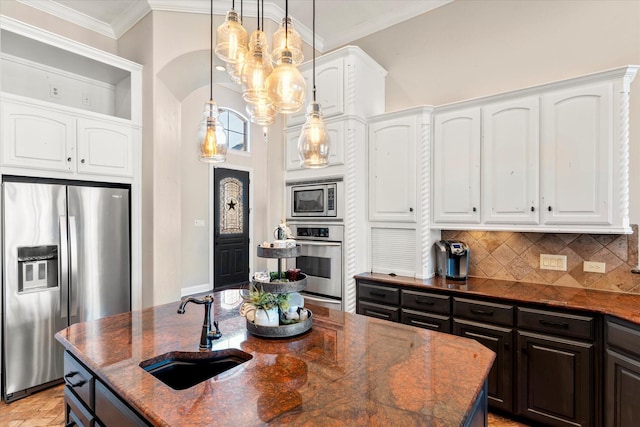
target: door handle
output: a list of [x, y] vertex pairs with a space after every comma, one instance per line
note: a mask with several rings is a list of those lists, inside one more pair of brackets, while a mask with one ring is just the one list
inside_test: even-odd
[[59, 275], [58, 279], [60, 284], [60, 298], [61, 318], [67, 318], [68, 307], [69, 289], [68, 264], [67, 224], [65, 216], [59, 216], [59, 245], [60, 249], [58, 263], [59, 261]]
[[[81, 387], [83, 385], [87, 382], [83, 377], [79, 375], [79, 372], [75, 371], [70, 372], [64, 376], [66, 384], [73, 388], [77, 387]], [[80, 380], [78, 382], [74, 383], [70, 379], [76, 375], [80, 376]]]
[[69, 286], [70, 290], [70, 317], [77, 316], [78, 312], [78, 246], [77, 231], [76, 218], [73, 216], [69, 216], [69, 246], [70, 258], [70, 278], [71, 278]]

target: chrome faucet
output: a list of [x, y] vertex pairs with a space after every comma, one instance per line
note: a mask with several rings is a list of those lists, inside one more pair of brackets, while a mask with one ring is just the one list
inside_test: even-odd
[[177, 311], [178, 314], [183, 314], [185, 311], [185, 307], [189, 302], [204, 305], [205, 312], [199, 347], [200, 350], [207, 350], [212, 348], [212, 341], [221, 338], [222, 335], [219, 329], [217, 320], [213, 322], [216, 331], [212, 331], [211, 324], [211, 307], [214, 300], [213, 296], [207, 295], [203, 299], [199, 299], [191, 297], [187, 297], [183, 298]]

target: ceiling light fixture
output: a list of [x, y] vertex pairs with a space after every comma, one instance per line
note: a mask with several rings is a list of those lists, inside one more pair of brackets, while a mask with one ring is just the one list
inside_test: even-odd
[[305, 82], [296, 65], [303, 61], [302, 46], [302, 39], [293, 26], [292, 20], [288, 15], [288, 0], [285, 1], [285, 16], [282, 21], [282, 25], [273, 36], [274, 52], [270, 55], [268, 39], [264, 31], [264, 0], [257, 0], [257, 30], [252, 33], [249, 39], [247, 53], [236, 55], [236, 63], [231, 55], [224, 55], [225, 50], [231, 50], [221, 43], [221, 29], [242, 24], [242, 3], [239, 23], [233, 6], [227, 17], [227, 22], [218, 28], [218, 44], [215, 49], [218, 56], [226, 62], [226, 69], [232, 81], [243, 84], [243, 99], [247, 102], [246, 109], [252, 122], [263, 126], [272, 124], [279, 112], [286, 114], [300, 110], [304, 102], [305, 90]]
[[328, 162], [330, 147], [330, 139], [326, 130], [322, 117], [320, 105], [316, 100], [315, 65], [315, 0], [313, 0], [313, 22], [312, 26], [313, 38], [313, 57], [312, 61], [313, 85], [313, 101], [309, 103], [306, 117], [306, 121], [302, 128], [302, 131], [298, 141], [298, 147], [301, 166], [308, 168], [322, 168], [328, 166]]
[[226, 134], [223, 127], [218, 120], [218, 110], [217, 105], [213, 99], [213, 55], [214, 51], [213, 40], [213, 0], [210, 0], [210, 13], [210, 99], [205, 105], [204, 117], [201, 123], [197, 138], [199, 150], [199, 159], [204, 162], [211, 163], [219, 163], [225, 161], [228, 147]]
[[266, 87], [270, 101], [276, 111], [280, 113], [289, 114], [299, 111], [303, 105], [306, 87], [305, 81], [300, 72], [293, 63], [293, 54], [288, 45], [288, 24], [289, 20], [288, 13], [288, 0], [285, 0], [285, 47], [281, 50], [277, 65], [267, 80]]
[[225, 22], [218, 27], [216, 33], [216, 42], [215, 52], [218, 57], [227, 63], [235, 64], [239, 62], [243, 62], [247, 54], [247, 40], [248, 36], [246, 31], [239, 21], [238, 15], [235, 11], [235, 0], [233, 0], [231, 10], [227, 13]]

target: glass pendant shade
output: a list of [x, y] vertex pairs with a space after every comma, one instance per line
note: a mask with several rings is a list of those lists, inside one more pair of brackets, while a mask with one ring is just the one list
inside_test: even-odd
[[262, 98], [256, 103], [247, 103], [246, 108], [247, 113], [250, 115], [250, 120], [251, 122], [259, 125], [266, 126], [270, 125], [274, 123], [277, 112], [271, 105], [267, 99]]
[[267, 98], [266, 82], [273, 70], [271, 62], [263, 53], [261, 46], [258, 43], [255, 48], [250, 51], [247, 60], [244, 64], [242, 71], [243, 99], [249, 103], [256, 103], [261, 99]]
[[241, 84], [242, 80], [242, 69], [246, 60], [246, 56], [242, 61], [234, 64], [230, 63], [226, 63], [226, 70], [230, 78], [234, 83]]
[[304, 102], [306, 86], [304, 79], [298, 69], [292, 63], [291, 52], [285, 49], [282, 53], [277, 66], [273, 71], [267, 80], [266, 84], [269, 100], [277, 112], [287, 114], [293, 113], [300, 110]]
[[295, 66], [301, 64], [304, 60], [302, 47], [303, 47], [301, 35], [294, 28], [290, 17], [282, 19], [282, 25], [273, 35], [273, 44], [272, 59], [274, 63], [277, 63], [283, 51], [288, 49], [292, 55], [292, 62]]
[[212, 99], [205, 104], [205, 110], [203, 114], [203, 119], [200, 126], [197, 138], [199, 153], [199, 160], [203, 162], [214, 163], [220, 163], [225, 161], [228, 148], [228, 144], [226, 134], [223, 127], [218, 120], [218, 110], [216, 104]]
[[316, 102], [311, 102], [308, 107], [305, 124], [303, 126], [301, 134], [298, 140], [298, 147], [300, 162], [300, 166], [307, 168], [320, 168], [327, 167], [330, 149], [330, 139], [325, 127], [320, 110], [320, 105]]
[[215, 49], [215, 53], [219, 58], [228, 63], [237, 63], [246, 55], [248, 50], [247, 45], [248, 36], [246, 31], [240, 23], [237, 13], [233, 10], [227, 12], [227, 17], [224, 23], [217, 28], [216, 35], [217, 43]]

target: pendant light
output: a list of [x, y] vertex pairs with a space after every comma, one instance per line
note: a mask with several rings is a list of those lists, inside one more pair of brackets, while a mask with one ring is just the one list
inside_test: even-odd
[[290, 50], [292, 54], [292, 62], [294, 65], [298, 65], [302, 63], [304, 59], [303, 54], [303, 45], [301, 35], [295, 30], [290, 16], [282, 19], [282, 25], [273, 35], [273, 42], [272, 59], [274, 63], [277, 63], [283, 51], [286, 49]]
[[285, 49], [282, 50], [278, 59], [277, 65], [267, 80], [266, 87], [270, 101], [277, 112], [288, 114], [299, 111], [303, 104], [304, 100], [306, 85], [301, 73], [293, 63], [293, 55], [288, 46], [288, 0], [285, 0]]
[[205, 105], [204, 117], [201, 123], [197, 138], [199, 149], [199, 159], [204, 162], [211, 163], [219, 163], [225, 161], [228, 147], [227, 138], [224, 128], [218, 121], [218, 110], [217, 105], [213, 99], [213, 55], [214, 51], [213, 40], [213, 0], [211, 0], [210, 25], [210, 99]]
[[326, 130], [320, 109], [320, 105], [316, 100], [315, 67], [315, 0], [313, 0], [313, 48], [312, 46], [313, 54], [312, 64], [313, 72], [313, 101], [309, 103], [306, 117], [306, 121], [302, 128], [302, 131], [298, 141], [298, 147], [301, 167], [312, 168], [320, 168], [327, 167], [330, 148], [330, 139]]
[[[230, 79], [235, 83], [240, 84], [242, 83], [242, 69], [247, 58], [249, 49], [248, 48], [242, 53], [238, 50], [237, 58], [237, 62], [226, 62], [226, 70], [228, 74]], [[240, 0], [240, 19], [239, 23], [241, 27], [243, 23], [243, 0]], [[244, 32], [246, 33], [246, 29]]]
[[227, 13], [225, 22], [217, 28], [216, 37], [217, 43], [215, 49], [215, 53], [219, 58], [227, 63], [233, 64], [244, 61], [248, 51], [247, 46], [247, 32], [239, 21], [238, 15], [235, 11], [235, 0], [233, 0], [231, 10]]
[[257, 19], [258, 25], [256, 31], [253, 32], [249, 43], [250, 49], [247, 59], [242, 70], [243, 98], [246, 102], [255, 104], [267, 102], [266, 82], [273, 69], [268, 51], [268, 39], [260, 26], [260, 4], [258, 0], [258, 15]]

